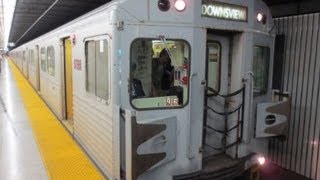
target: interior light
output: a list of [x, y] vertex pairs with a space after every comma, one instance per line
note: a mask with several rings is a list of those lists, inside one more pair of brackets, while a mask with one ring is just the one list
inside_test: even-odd
[[170, 8], [170, 1], [168, 0], [159, 0], [158, 3], [158, 8], [162, 11], [168, 11]]
[[176, 10], [181, 12], [181, 11], [185, 10], [186, 6], [186, 4], [184, 0], [176, 0], [175, 2], [175, 6]]
[[265, 157], [260, 156], [260, 157], [257, 158], [258, 162], [260, 165], [264, 165], [266, 161]]
[[264, 14], [260, 13], [258, 13], [257, 16], [257, 20], [260, 24], [261, 23], [265, 24], [266, 22], [266, 16]]

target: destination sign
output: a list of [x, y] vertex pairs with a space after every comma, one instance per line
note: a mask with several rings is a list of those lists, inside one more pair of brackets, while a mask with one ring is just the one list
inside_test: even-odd
[[217, 18], [222, 19], [240, 21], [247, 21], [247, 7], [224, 3], [211, 0], [202, 0], [202, 16]]

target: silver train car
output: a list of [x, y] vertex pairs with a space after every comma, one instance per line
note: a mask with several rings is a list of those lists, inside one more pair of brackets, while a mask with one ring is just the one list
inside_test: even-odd
[[286, 135], [290, 99], [289, 94], [271, 89], [272, 82], [274, 43], [274, 25], [268, 7], [260, 0], [138, 0], [115, 0], [11, 51], [10, 55], [15, 63], [56, 115], [69, 129], [76, 139], [108, 179], [137, 179], [141, 180], [154, 179], [231, 179], [240, 175], [264, 160], [263, 156], [268, 150], [268, 137]]

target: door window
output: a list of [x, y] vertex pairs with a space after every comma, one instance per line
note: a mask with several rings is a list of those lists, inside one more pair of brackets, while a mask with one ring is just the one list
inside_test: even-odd
[[[220, 43], [216, 42], [210, 42], [208, 43], [207, 44], [207, 69], [207, 79], [208, 87], [212, 90], [208, 92], [210, 93], [208, 94], [215, 94], [219, 92], [220, 88], [220, 82], [221, 62], [221, 47]], [[211, 91], [213, 90], [214, 92]]]

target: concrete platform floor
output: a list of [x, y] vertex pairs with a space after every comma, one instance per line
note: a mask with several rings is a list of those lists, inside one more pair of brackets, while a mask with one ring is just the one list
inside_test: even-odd
[[79, 180], [100, 180], [105, 179], [95, 166], [86, 155], [81, 148], [63, 126], [41, 99], [14, 64], [9, 59], [2, 61], [2, 71], [0, 75], [0, 168], [0, 180], [44, 180], [48, 179]]
[[2, 71], [0, 75], [0, 168], [0, 180], [24, 180], [29, 179], [40, 180], [44, 180], [48, 179], [45, 168], [35, 141], [31, 127], [28, 120], [28, 117], [23, 104], [10, 69], [4, 60], [2, 63]]

